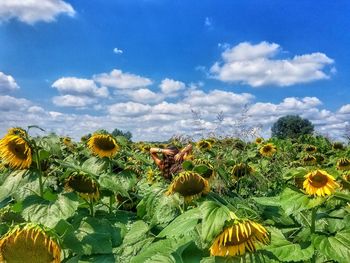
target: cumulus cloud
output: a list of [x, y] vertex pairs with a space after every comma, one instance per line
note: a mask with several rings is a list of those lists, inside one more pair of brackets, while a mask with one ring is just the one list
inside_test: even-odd
[[0, 72], [0, 94], [5, 94], [9, 92], [11, 92], [15, 90], [19, 89], [19, 87], [15, 80], [12, 76], [4, 74], [3, 72]]
[[279, 45], [275, 43], [262, 42], [255, 45], [248, 42], [243, 42], [231, 48], [226, 48], [222, 55], [222, 61], [215, 62], [210, 69], [213, 78], [229, 83], [240, 83], [249, 85], [253, 87], [257, 87], [269, 85], [282, 86], [288, 86], [300, 83], [305, 83], [323, 79], [328, 79], [329, 75], [326, 71], [326, 67], [335, 61], [324, 54], [319, 52], [308, 54], [294, 56], [293, 58], [281, 59], [275, 57], [282, 51]]
[[176, 93], [184, 89], [185, 87], [185, 83], [171, 79], [167, 78], [165, 80], [164, 78], [159, 86], [163, 94], [169, 95], [173, 94], [176, 95]]
[[50, 22], [54, 21], [58, 15], [63, 14], [70, 16], [75, 16], [75, 11], [72, 6], [68, 3], [64, 1], [60, 0], [42, 0], [38, 1], [28, 0], [0, 0], [0, 21], [6, 21], [12, 19], [16, 19], [22, 22], [29, 24], [34, 24], [39, 21]]
[[10, 111], [23, 110], [28, 108], [31, 104], [31, 103], [29, 100], [21, 98], [16, 98], [11, 96], [5, 95], [4, 96], [0, 96], [0, 111], [4, 111], [5, 112]]
[[73, 77], [64, 77], [55, 81], [52, 85], [53, 88], [55, 88], [62, 94], [79, 95], [97, 97], [104, 98], [108, 97], [109, 93], [107, 88], [105, 87], [98, 88], [94, 81], [93, 80]]
[[108, 110], [109, 114], [116, 116], [126, 116], [133, 117], [143, 115], [149, 113], [151, 109], [150, 105], [132, 102], [129, 102], [125, 103], [117, 103], [112, 105], [108, 107]]
[[158, 94], [154, 92], [149, 89], [142, 88], [142, 89], [135, 90], [130, 92], [126, 93], [132, 100], [138, 102], [151, 103], [153, 104], [158, 102], [164, 99], [165, 98], [161, 95], [163, 94]]
[[339, 110], [339, 113], [345, 114], [349, 114], [350, 112], [350, 104], [345, 104], [347, 105], [343, 105]]
[[147, 78], [137, 75], [129, 73], [124, 73], [120, 70], [118, 69], [114, 69], [109, 73], [104, 73], [96, 75], [94, 75], [93, 79], [98, 83], [103, 86], [119, 89], [127, 89], [144, 88], [152, 84], [153, 83], [151, 79]]
[[113, 49], [113, 52], [116, 54], [123, 54], [123, 50], [120, 49], [116, 47], [116, 48]]
[[65, 107], [73, 107], [80, 108], [85, 107], [89, 105], [93, 104], [97, 102], [96, 99], [91, 98], [86, 96], [66, 95], [61, 95], [63, 96], [57, 96], [53, 97], [52, 101], [56, 106]]

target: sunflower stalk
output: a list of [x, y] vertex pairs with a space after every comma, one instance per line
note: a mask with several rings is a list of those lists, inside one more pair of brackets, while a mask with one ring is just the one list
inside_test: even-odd
[[90, 213], [91, 216], [94, 217], [94, 204], [92, 198], [90, 198], [88, 202]]
[[33, 141], [34, 149], [35, 149], [36, 163], [38, 171], [39, 183], [39, 191], [40, 197], [43, 197], [43, 186], [42, 173], [42, 169], [41, 167], [39, 153], [38, 148], [35, 142], [36, 141]]
[[[316, 219], [317, 211], [318, 207], [314, 207], [312, 210], [311, 219], [311, 234], [314, 234], [316, 229]], [[316, 261], [316, 251], [315, 251], [311, 260], [312, 263], [315, 263]]]

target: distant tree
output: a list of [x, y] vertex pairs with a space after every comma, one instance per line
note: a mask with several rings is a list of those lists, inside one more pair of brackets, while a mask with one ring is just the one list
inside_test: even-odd
[[129, 140], [130, 141], [132, 137], [132, 133], [130, 131], [124, 132], [116, 128], [115, 128], [112, 133], [113, 136], [123, 136]]
[[344, 136], [343, 136], [348, 142], [350, 145], [350, 124], [348, 124], [347, 126], [346, 124], [345, 131]]
[[297, 138], [302, 135], [311, 134], [312, 134], [314, 130], [314, 126], [313, 125], [309, 120], [301, 118], [300, 116], [296, 115], [288, 115], [278, 119], [273, 125], [271, 129], [272, 133], [272, 137], [276, 137], [281, 139], [290, 138]]

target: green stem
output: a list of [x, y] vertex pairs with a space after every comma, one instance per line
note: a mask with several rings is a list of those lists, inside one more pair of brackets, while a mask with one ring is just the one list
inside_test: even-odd
[[109, 198], [109, 212], [111, 215], [113, 208], [113, 196], [112, 194]]
[[37, 167], [39, 175], [39, 191], [40, 197], [43, 197], [43, 188], [42, 173], [40, 161], [38, 149], [37, 150], [36, 144], [34, 144], [35, 148], [36, 160]]
[[[312, 210], [311, 221], [311, 234], [314, 234], [316, 229], [316, 213], [318, 208], [316, 207], [315, 206]], [[311, 260], [311, 263], [315, 263], [316, 261], [316, 251], [315, 251]]]
[[93, 218], [94, 216], [94, 210], [93, 201], [91, 198], [88, 202], [90, 211], [90, 214]]

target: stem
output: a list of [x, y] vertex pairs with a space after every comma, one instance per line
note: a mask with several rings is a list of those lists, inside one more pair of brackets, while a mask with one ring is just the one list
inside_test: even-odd
[[[314, 234], [315, 232], [316, 224], [315, 226], [316, 220], [316, 213], [318, 208], [316, 207], [315, 206], [312, 210], [311, 221], [311, 234]], [[316, 261], [316, 249], [311, 260], [311, 263], [315, 263]]]
[[36, 162], [39, 175], [39, 191], [40, 197], [43, 197], [43, 188], [42, 173], [41, 166], [40, 162], [38, 148], [37, 150], [36, 144], [34, 144], [35, 148], [36, 160], [37, 158]]
[[113, 208], [113, 206], [112, 208], [113, 204], [113, 196], [112, 194], [109, 198], [109, 212], [111, 215]]
[[93, 202], [91, 198], [88, 202], [90, 211], [90, 214], [93, 218], [94, 216], [94, 211]]

